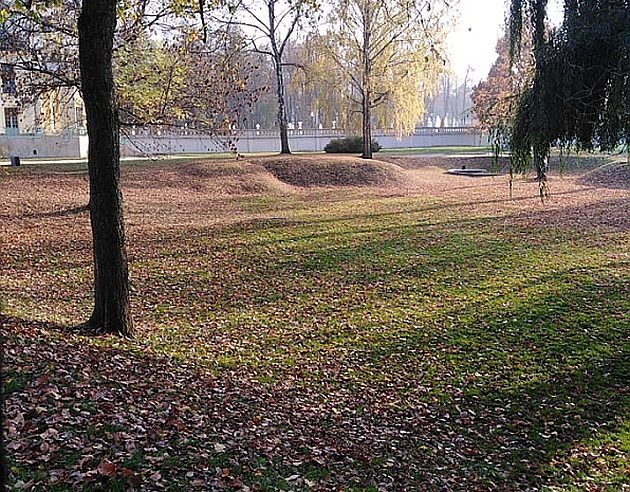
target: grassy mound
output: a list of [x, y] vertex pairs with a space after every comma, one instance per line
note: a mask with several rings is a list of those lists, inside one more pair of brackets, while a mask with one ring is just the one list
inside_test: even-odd
[[400, 184], [406, 181], [406, 177], [402, 168], [397, 165], [377, 160], [364, 160], [356, 157], [336, 156], [332, 157], [322, 156], [313, 157], [299, 156], [275, 157], [252, 161], [262, 166], [279, 180], [290, 185], [305, 187], [330, 186], [352, 187], [361, 186], [390, 186]]
[[291, 192], [291, 187], [277, 179], [262, 166], [247, 161], [227, 160], [208, 160], [202, 162], [196, 161], [177, 164], [168, 164], [158, 165], [154, 167], [148, 179], [146, 174], [140, 170], [129, 173], [126, 180], [127, 184], [135, 188], [144, 188], [157, 190], [164, 189], [179, 189], [186, 188], [190, 190], [205, 191], [215, 195], [241, 195], [265, 193], [280, 194]]
[[601, 166], [586, 174], [580, 179], [580, 183], [593, 186], [617, 189], [630, 189], [630, 164], [622, 162], [613, 162]]

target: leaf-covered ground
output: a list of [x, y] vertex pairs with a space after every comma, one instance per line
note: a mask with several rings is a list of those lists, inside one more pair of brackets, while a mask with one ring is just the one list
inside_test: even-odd
[[[0, 169], [2, 242], [1, 278], [7, 402], [6, 434], [12, 490], [334, 490], [345, 491], [630, 490], [629, 215], [630, 194], [625, 187], [592, 187], [574, 174], [552, 178], [550, 202], [540, 204], [535, 183], [518, 179], [511, 198], [505, 177], [479, 179], [444, 175], [428, 158], [400, 157], [407, 184], [387, 182], [387, 187], [316, 187], [312, 178], [291, 179], [286, 163], [228, 162], [135, 164], [123, 172], [136, 341], [87, 337], [71, 328], [90, 313], [91, 260], [86, 175], [81, 165]], [[306, 189], [289, 183], [309, 182]]]

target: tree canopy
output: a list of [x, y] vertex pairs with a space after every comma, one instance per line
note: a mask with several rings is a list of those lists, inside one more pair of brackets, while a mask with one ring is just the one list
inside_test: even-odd
[[545, 160], [554, 144], [581, 150], [599, 149], [612, 152], [620, 143], [627, 146], [630, 138], [630, 0], [565, 0], [563, 21], [560, 27], [552, 31], [545, 30], [547, 0], [512, 0], [509, 22], [512, 59], [518, 54], [524, 32], [529, 28], [535, 55], [535, 73], [532, 83], [523, 94], [515, 118], [511, 142], [515, 162], [522, 166], [533, 164], [541, 181], [545, 180]]
[[398, 136], [411, 132], [424, 112], [425, 97], [433, 93], [437, 87], [442, 62], [441, 49], [448, 4], [443, 2], [411, 1], [339, 0], [325, 30], [317, 39], [314, 46], [316, 52], [307, 75], [315, 80], [325, 80], [329, 87], [340, 95], [336, 99], [341, 119], [348, 128], [359, 126], [355, 115], [361, 115], [364, 146], [363, 158], [371, 158], [371, 132], [373, 120], [383, 128], [392, 128]]
[[530, 49], [522, 49], [518, 58], [511, 62], [510, 57], [508, 36], [504, 36], [498, 40], [496, 48], [497, 58], [492, 66], [486, 79], [475, 86], [472, 93], [472, 99], [474, 110], [479, 120], [480, 127], [489, 133], [497, 152], [507, 144], [518, 105], [519, 99], [533, 75], [533, 60], [530, 42]]

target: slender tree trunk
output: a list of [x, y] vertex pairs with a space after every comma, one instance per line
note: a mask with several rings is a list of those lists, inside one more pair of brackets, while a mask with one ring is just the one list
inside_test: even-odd
[[278, 121], [280, 134], [281, 148], [281, 154], [291, 154], [288, 136], [288, 125], [286, 111], [285, 91], [284, 86], [284, 80], [281, 59], [276, 58], [274, 62], [276, 74], [277, 88], [278, 112]]
[[541, 151], [541, 149], [534, 146], [533, 153], [533, 160], [537, 175], [537, 179], [539, 186], [539, 195], [542, 202], [544, 202], [549, 193], [547, 182], [548, 162], [548, 152]]
[[371, 145], [372, 139], [371, 116], [371, 73], [370, 50], [370, 31], [369, 26], [364, 25], [363, 42], [362, 52], [363, 58], [363, 82], [362, 113], [363, 154], [362, 152], [362, 158], [367, 159], [372, 159], [372, 149]]
[[371, 117], [370, 104], [369, 91], [366, 90], [363, 99], [362, 117], [363, 117], [362, 125], [363, 141], [363, 149], [362, 158], [367, 159], [373, 159], [371, 144], [372, 138]]
[[79, 54], [82, 90], [85, 103], [88, 134], [89, 138], [88, 161], [90, 188], [90, 213], [92, 229], [94, 268], [94, 309], [88, 324], [90, 328], [103, 332], [111, 332], [129, 336], [133, 334], [129, 305], [129, 291], [127, 261], [122, 214], [122, 196], [120, 188], [119, 126], [115, 100], [112, 64], [113, 40], [116, 24], [116, 0], [83, 0], [82, 9], [78, 24], [79, 34]]
[[280, 134], [281, 150], [280, 154], [290, 154], [288, 135], [288, 125], [287, 120], [284, 82], [282, 60], [283, 48], [278, 46], [276, 39], [276, 33], [277, 27], [276, 22], [275, 1], [267, 2], [269, 25], [270, 40], [276, 78], [276, 92], [278, 104], [278, 122]]

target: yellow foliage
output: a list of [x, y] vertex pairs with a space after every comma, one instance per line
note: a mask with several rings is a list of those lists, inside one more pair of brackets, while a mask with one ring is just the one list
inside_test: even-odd
[[297, 72], [293, 84], [310, 84], [317, 99], [317, 105], [326, 113], [336, 114], [340, 125], [356, 131], [361, 128], [361, 117], [364, 98], [368, 98], [373, 123], [385, 131], [392, 131], [399, 137], [411, 133], [425, 112], [425, 99], [435, 93], [444, 64], [440, 53], [444, 38], [444, 25], [447, 18], [445, 9], [426, 10], [426, 6], [390, 0], [340, 0], [328, 24], [328, 31], [308, 39], [304, 49], [307, 68], [304, 72]]

